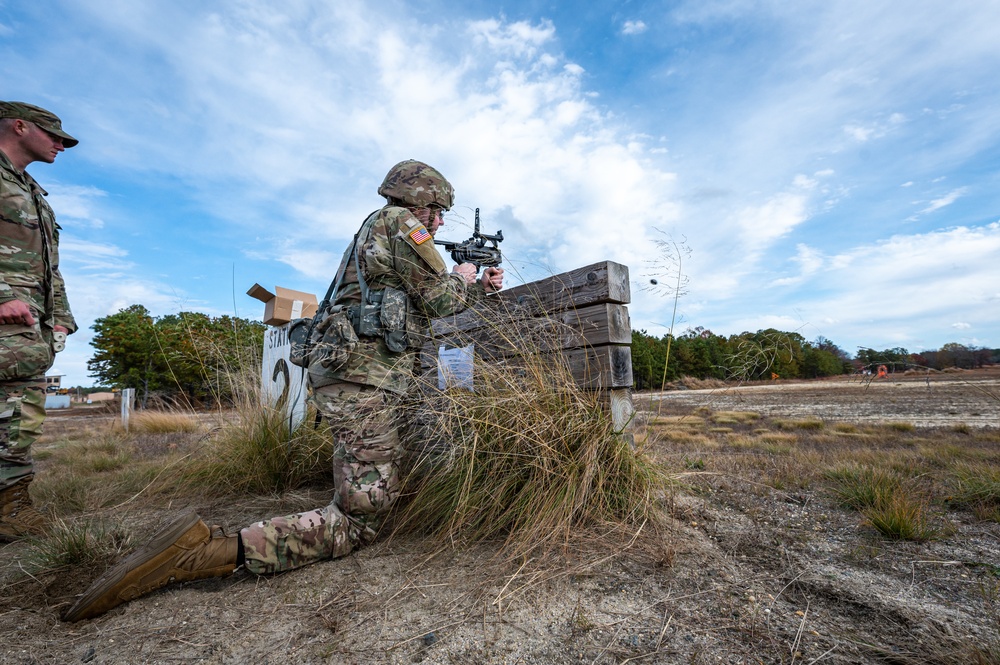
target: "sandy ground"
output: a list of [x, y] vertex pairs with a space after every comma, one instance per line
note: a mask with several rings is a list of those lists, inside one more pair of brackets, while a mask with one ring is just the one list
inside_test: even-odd
[[[962, 663], [962, 649], [996, 643], [1000, 620], [1000, 525], [961, 514], [954, 517], [952, 536], [924, 544], [884, 541], [865, 531], [857, 514], [839, 508], [809, 489], [779, 490], [734, 478], [699, 477], [700, 490], [661, 496], [665, 519], [631, 533], [584, 537], [552, 560], [501, 565], [493, 561], [494, 546], [461, 551], [414, 539], [379, 542], [352, 555], [274, 577], [236, 576], [170, 587], [90, 621], [65, 625], [57, 617], [99, 570], [60, 570], [28, 577], [18, 567], [28, 544], [0, 545], [0, 663], [618, 663]], [[906, 420], [928, 425], [959, 421], [979, 427], [997, 427], [998, 402], [985, 394], [998, 388], [989, 375], [980, 390], [967, 381], [836, 381], [708, 391], [678, 391], [662, 396], [677, 411], [706, 405], [716, 410], [755, 410], [777, 417], [819, 416], [830, 421]], [[323, 492], [255, 498], [240, 506], [208, 504], [192, 506], [233, 529], [260, 517], [326, 503]], [[120, 517], [129, 523], [160, 525], [185, 506], [171, 505]]]

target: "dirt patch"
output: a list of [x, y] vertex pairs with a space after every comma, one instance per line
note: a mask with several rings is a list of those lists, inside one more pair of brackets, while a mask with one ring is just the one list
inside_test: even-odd
[[[793, 445], [780, 419], [819, 418], [826, 422], [906, 421], [922, 428], [962, 424], [976, 427], [976, 458], [1000, 466], [1000, 436], [995, 431], [999, 411], [994, 378], [977, 381], [907, 379], [868, 383], [837, 381], [670, 393], [661, 399], [638, 398], [643, 422], [672, 418], [691, 423], [711, 411], [757, 412], [761, 419], [732, 416], [724, 428], [708, 420], [687, 439], [647, 433], [652, 453], [677, 470], [677, 486], [659, 498], [664, 519], [630, 533], [586, 533], [550, 561], [494, 562], [496, 547], [454, 548], [417, 539], [384, 540], [346, 557], [267, 578], [240, 572], [229, 578], [173, 586], [80, 624], [62, 624], [57, 616], [101, 570], [77, 568], [25, 575], [20, 560], [33, 549], [29, 542], [0, 546], [1, 663], [680, 663], [1000, 663], [1000, 524], [965, 511], [940, 508], [942, 536], [922, 544], [888, 540], [875, 534], [859, 513], [840, 508], [821, 484], [805, 481], [790, 469], [780, 446]], [[232, 530], [261, 517], [322, 505], [329, 494], [323, 487], [304, 492], [232, 502], [192, 497], [158, 506], [123, 506], [104, 516], [138, 533], [149, 533], [188, 505]], [[841, 438], [824, 434], [809, 446], [842, 446], [862, 456], [880, 442], [846, 430]], [[740, 435], [770, 431], [776, 449], [741, 449]], [[911, 453], [938, 440], [919, 430], [894, 446]]]

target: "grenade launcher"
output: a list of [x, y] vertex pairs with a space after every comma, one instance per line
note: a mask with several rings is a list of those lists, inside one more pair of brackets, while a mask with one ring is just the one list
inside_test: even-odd
[[[471, 238], [462, 242], [450, 242], [442, 240], [434, 240], [435, 244], [444, 246], [445, 250], [450, 252], [452, 258], [457, 264], [470, 263], [475, 264], [477, 271], [483, 267], [495, 267], [500, 265], [502, 258], [498, 243], [503, 241], [502, 229], [493, 235], [480, 233], [480, 223], [479, 208], [475, 208], [475, 219], [474, 232]], [[488, 240], [492, 245], [487, 245]]]

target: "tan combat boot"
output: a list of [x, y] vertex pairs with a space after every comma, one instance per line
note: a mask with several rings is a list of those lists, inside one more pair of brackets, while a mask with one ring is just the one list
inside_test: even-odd
[[0, 542], [11, 542], [27, 536], [36, 535], [43, 535], [49, 523], [48, 519], [34, 509], [28, 490], [33, 474], [23, 478], [13, 485], [0, 491]]
[[61, 616], [64, 621], [77, 621], [98, 616], [123, 603], [149, 593], [170, 583], [230, 575], [237, 567], [239, 536], [213, 536], [211, 530], [194, 511], [180, 517], [157, 534], [149, 543], [109, 570], [94, 582], [78, 601]]

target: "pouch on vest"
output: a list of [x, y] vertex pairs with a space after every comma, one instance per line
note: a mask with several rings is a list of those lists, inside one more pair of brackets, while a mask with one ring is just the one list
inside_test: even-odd
[[313, 318], [297, 318], [290, 322], [288, 330], [288, 337], [290, 345], [290, 350], [289, 359], [292, 364], [307, 369], [312, 349], [312, 344], [310, 340], [311, 327], [313, 323]]
[[345, 365], [349, 358], [356, 348], [359, 340], [354, 328], [343, 309], [339, 307], [334, 307], [323, 321], [316, 328], [312, 336], [319, 338], [314, 344], [310, 359], [310, 365], [316, 364], [329, 371], [334, 371]]
[[315, 365], [329, 371], [335, 371], [344, 365], [354, 351], [358, 343], [358, 337], [342, 306], [335, 306], [327, 310], [321, 310], [317, 315], [323, 318], [314, 324], [312, 319], [298, 319], [290, 324], [288, 336], [291, 344], [290, 361], [294, 364], [306, 368]]
[[409, 299], [404, 291], [390, 287], [386, 287], [383, 292], [381, 307], [380, 320], [384, 331], [383, 336], [388, 349], [395, 353], [402, 353], [407, 350], [409, 342], [407, 331], [407, 323], [409, 303]]

